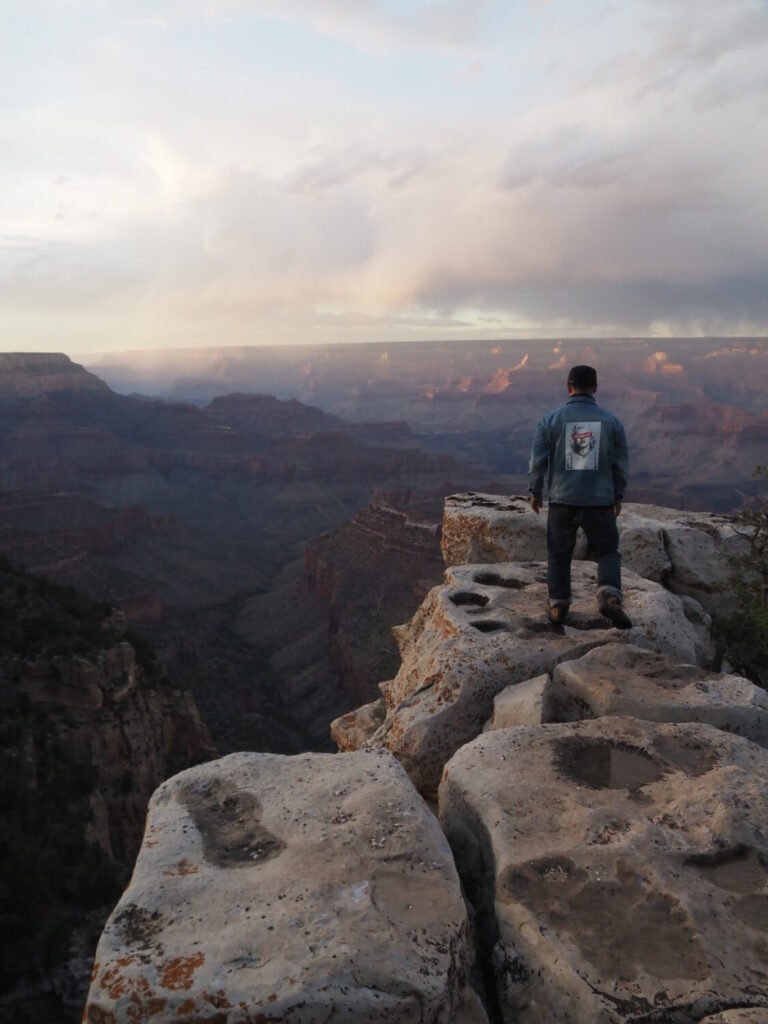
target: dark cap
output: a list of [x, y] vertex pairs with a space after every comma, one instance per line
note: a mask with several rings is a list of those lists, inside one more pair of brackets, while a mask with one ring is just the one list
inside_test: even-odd
[[596, 371], [593, 367], [586, 365], [576, 365], [569, 370], [567, 383], [577, 389], [582, 390], [588, 390], [597, 387], [597, 375]]

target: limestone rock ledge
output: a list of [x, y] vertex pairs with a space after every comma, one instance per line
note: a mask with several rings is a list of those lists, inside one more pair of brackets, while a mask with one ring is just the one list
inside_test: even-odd
[[463, 745], [476, 737], [492, 714], [494, 697], [504, 688], [552, 671], [559, 662], [577, 659], [596, 646], [612, 642], [634, 644], [684, 662], [702, 664], [708, 657], [708, 618], [693, 599], [685, 603], [658, 584], [624, 572], [625, 604], [635, 626], [620, 632], [598, 614], [595, 601], [596, 582], [594, 565], [584, 562], [573, 565], [574, 600], [568, 625], [553, 628], [546, 617], [546, 565], [531, 562], [523, 564], [503, 563], [449, 568], [445, 575], [445, 584], [432, 590], [410, 623], [394, 630], [402, 658], [401, 668], [382, 700], [334, 721], [331, 733], [342, 750], [362, 746], [387, 748], [402, 762], [417, 788], [428, 797], [435, 794], [444, 763]]
[[740, 1008], [736, 1016], [715, 1016], [713, 1022], [768, 1021], [768, 796], [768, 751], [705, 725], [644, 723], [633, 718], [608, 718], [582, 723], [512, 728], [487, 733], [461, 749], [447, 765], [440, 789], [440, 817], [477, 914], [481, 945], [493, 966], [496, 1008], [503, 1024], [640, 1024], [693, 1024], [724, 1008]]
[[[768, 693], [742, 677], [706, 671], [690, 664], [676, 664], [660, 655], [628, 644], [609, 644], [591, 651], [582, 658], [556, 665], [552, 681], [546, 680], [539, 704], [541, 715], [539, 722], [563, 722], [610, 716], [629, 716], [652, 721], [675, 722], [701, 722], [746, 738], [768, 749]], [[511, 687], [507, 702], [514, 700], [516, 687]], [[521, 713], [519, 699], [515, 702], [518, 718]], [[509, 711], [505, 722], [511, 725]]]
[[468, 919], [450, 849], [438, 824], [392, 755], [381, 751], [334, 755], [309, 754], [292, 757], [242, 752], [182, 773], [162, 785], [151, 800], [144, 841], [130, 885], [112, 915], [100, 941], [84, 1020], [90, 1024], [193, 1024], [252, 1024], [288, 1020], [300, 1024], [320, 1024], [331, 1019], [404, 1024], [428, 1020], [440, 1024], [487, 1024], [486, 1015], [471, 986], [472, 946]]
[[[732, 540], [725, 526], [681, 524], [674, 514], [623, 519], [626, 560], [647, 577], [624, 569], [625, 605], [635, 626], [620, 632], [596, 611], [596, 567], [584, 560], [573, 565], [574, 599], [566, 626], [553, 626], [546, 616], [546, 563], [531, 560], [546, 521], [521, 508], [503, 513], [517, 524], [500, 544], [498, 508], [471, 495], [466, 542], [477, 562], [449, 568], [408, 624], [394, 629], [402, 664], [395, 678], [380, 684], [381, 698], [334, 721], [331, 732], [343, 754], [237, 754], [170, 779], [153, 797], [137, 871], [101, 938], [85, 1024], [270, 1024], [323, 1024], [330, 1020], [496, 1024], [768, 1024], [768, 698], [747, 680], [711, 671], [710, 617], [692, 593], [715, 602]], [[714, 587], [685, 565], [710, 542], [720, 558]], [[440, 826], [413, 787], [439, 802]], [[473, 908], [471, 929], [459, 879]], [[490, 533], [475, 530], [487, 511]]]
[[[722, 610], [723, 599], [727, 597], [727, 581], [734, 571], [729, 559], [746, 551], [747, 543], [727, 516], [683, 511], [627, 502], [617, 522], [624, 567], [643, 577], [663, 583], [674, 592], [694, 597], [710, 612]], [[542, 560], [546, 558], [546, 512], [536, 516], [523, 496], [503, 496], [468, 492], [445, 498], [442, 543], [444, 562], [450, 566], [486, 562]], [[586, 540], [580, 531], [574, 558], [586, 558]]]

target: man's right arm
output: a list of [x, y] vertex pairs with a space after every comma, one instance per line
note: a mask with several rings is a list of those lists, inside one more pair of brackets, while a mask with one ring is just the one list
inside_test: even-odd
[[545, 473], [549, 462], [550, 447], [548, 425], [545, 417], [540, 420], [535, 432], [529, 459], [529, 488], [530, 502], [533, 509], [538, 513], [541, 508]]

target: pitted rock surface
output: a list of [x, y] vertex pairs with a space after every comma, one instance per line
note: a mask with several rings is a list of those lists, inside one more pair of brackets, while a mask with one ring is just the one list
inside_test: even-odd
[[[688, 512], [637, 503], [626, 503], [617, 522], [624, 567], [648, 579], [662, 582], [675, 593], [692, 595], [710, 612], [723, 611], [723, 599], [728, 599], [728, 582], [734, 571], [730, 558], [745, 553], [747, 543], [727, 516]], [[546, 558], [546, 509], [538, 516], [530, 507], [526, 498], [469, 493], [446, 497], [441, 544], [446, 565], [486, 562], [540, 560]], [[580, 530], [574, 557], [578, 560], [587, 557], [586, 540]]]
[[562, 663], [555, 667], [552, 684], [548, 687], [542, 721], [573, 721], [611, 715], [625, 715], [653, 721], [682, 722], [702, 722], [747, 738], [768, 748], [768, 693], [742, 677], [709, 672], [689, 664], [677, 664], [658, 654], [630, 645], [610, 644], [591, 651], [578, 660]]
[[646, 723], [633, 718], [610, 718], [578, 723], [524, 727], [486, 733], [458, 752], [446, 767], [440, 790], [440, 816], [469, 894], [478, 912], [478, 927], [489, 959], [493, 960], [499, 1007], [504, 1024], [641, 1024], [692, 1024], [726, 1007], [760, 1007], [759, 1013], [768, 1014], [768, 751], [706, 725]]
[[691, 621], [680, 599], [656, 583], [624, 573], [625, 606], [635, 625], [631, 630], [619, 631], [597, 613], [595, 567], [585, 562], [573, 564], [574, 599], [566, 626], [551, 626], [546, 615], [546, 566], [538, 563], [463, 566], [446, 570], [445, 584], [432, 590], [410, 624], [394, 629], [403, 662], [393, 684], [386, 689], [387, 717], [374, 733], [365, 732], [371, 721], [370, 705], [361, 711], [362, 723], [353, 712], [332, 724], [336, 741], [345, 750], [353, 746], [359, 736], [368, 734], [365, 746], [387, 748], [399, 758], [419, 790], [429, 797], [435, 793], [443, 766], [457, 749], [477, 736], [492, 713], [494, 697], [506, 687], [552, 671], [559, 662], [580, 657], [593, 647], [613, 641], [632, 643], [667, 654], [679, 661], [700, 662], [707, 658], [708, 635], [703, 623]]
[[151, 799], [144, 841], [132, 880], [106, 927], [99, 944], [85, 1019], [88, 1024], [156, 1024], [290, 1021], [300, 1024], [320, 1024], [331, 1019], [383, 1022], [485, 1024], [486, 1016], [469, 983], [471, 960], [468, 920], [450, 850], [438, 824], [395, 759], [383, 751], [335, 755], [309, 754], [292, 757], [253, 753], [233, 755], [184, 772], [163, 784]]

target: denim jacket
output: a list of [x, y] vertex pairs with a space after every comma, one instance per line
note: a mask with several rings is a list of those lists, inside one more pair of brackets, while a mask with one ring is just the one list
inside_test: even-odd
[[627, 440], [623, 425], [612, 413], [601, 408], [591, 394], [575, 394], [561, 407], [546, 414], [538, 424], [533, 441], [529, 463], [529, 492], [538, 497], [542, 495], [545, 469], [548, 469], [548, 491], [550, 503], [586, 506], [608, 506], [623, 499], [627, 483], [629, 458]]

